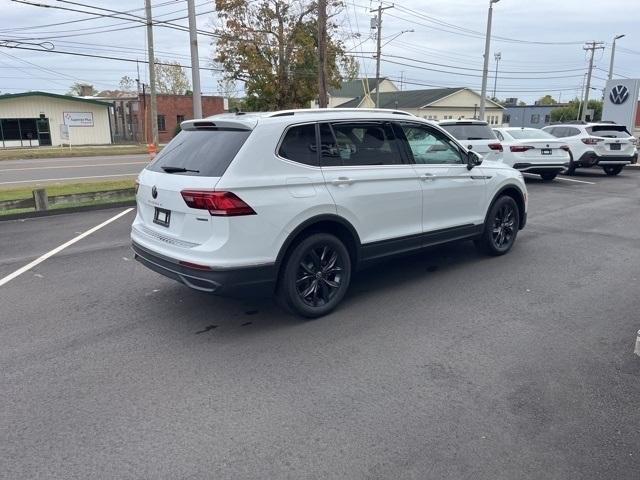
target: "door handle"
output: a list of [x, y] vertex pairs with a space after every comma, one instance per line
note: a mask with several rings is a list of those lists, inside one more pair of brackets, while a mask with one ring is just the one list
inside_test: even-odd
[[431, 173], [425, 173], [421, 175], [420, 174], [420, 179], [424, 181], [432, 181], [436, 179], [437, 178], [436, 175], [435, 175]]
[[338, 178], [331, 181], [332, 184], [338, 186], [347, 185], [351, 185], [353, 182], [353, 180], [347, 177], [338, 177]]

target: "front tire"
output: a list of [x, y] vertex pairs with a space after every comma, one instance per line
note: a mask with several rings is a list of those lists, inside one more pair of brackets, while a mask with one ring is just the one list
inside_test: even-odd
[[327, 314], [335, 308], [343, 298], [349, 286], [351, 275], [351, 261], [349, 253], [344, 244], [335, 236], [325, 233], [316, 233], [305, 238], [296, 245], [288, 256], [281, 275], [278, 291], [279, 300], [288, 309], [294, 313], [309, 318], [316, 318]]
[[518, 206], [513, 198], [505, 195], [498, 198], [491, 207], [485, 223], [484, 230], [481, 237], [475, 240], [476, 247], [484, 253], [494, 256], [505, 255], [512, 247], [515, 242], [520, 223], [520, 216]]
[[610, 176], [614, 176], [619, 174], [623, 170], [623, 166], [621, 165], [606, 165], [608, 166], [603, 166], [603, 169], [606, 174]]
[[551, 181], [556, 178], [557, 174], [557, 172], [544, 172], [546, 173], [541, 173], [540, 175], [543, 181]]

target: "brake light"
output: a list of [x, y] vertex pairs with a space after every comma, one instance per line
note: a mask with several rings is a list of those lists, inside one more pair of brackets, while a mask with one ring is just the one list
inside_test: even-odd
[[567, 152], [570, 152], [570, 149], [568, 145], [564, 145], [560, 146], [560, 148], [561, 149]]
[[496, 150], [502, 152], [503, 150], [503, 146], [499, 143], [493, 143], [488, 145], [488, 147], [492, 150]]
[[197, 270], [203, 271], [207, 271], [211, 270], [211, 267], [203, 265], [193, 263], [185, 261], [179, 261], [179, 265], [192, 269]]
[[532, 146], [516, 145], [512, 145], [514, 146], [510, 146], [510, 151], [513, 152], [524, 152], [528, 150], [530, 150], [536, 148]]
[[595, 145], [604, 140], [600, 138], [586, 137], [588, 138], [582, 138], [581, 140], [584, 144], [591, 145]]
[[208, 210], [212, 216], [232, 216], [255, 215], [256, 213], [252, 208], [232, 192], [218, 191], [207, 191], [183, 190], [181, 194], [186, 204], [191, 208]]

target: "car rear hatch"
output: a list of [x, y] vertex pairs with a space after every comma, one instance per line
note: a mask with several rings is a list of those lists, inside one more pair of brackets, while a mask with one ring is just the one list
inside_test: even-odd
[[450, 124], [441, 124], [440, 126], [448, 132], [468, 149], [480, 154], [484, 159], [491, 160], [499, 160], [502, 156], [503, 147], [490, 127], [486, 123], [468, 122], [458, 122]]
[[133, 227], [134, 231], [148, 241], [185, 248], [193, 248], [207, 241], [214, 233], [214, 224], [211, 220], [212, 213], [202, 205], [198, 204], [201, 198], [196, 198], [196, 192], [212, 193], [221, 176], [242, 147], [252, 131], [246, 123], [212, 119], [213, 120], [183, 122], [181, 131], [139, 175], [137, 196], [138, 220]]
[[593, 147], [598, 156], [633, 156], [635, 149], [633, 138], [624, 125], [595, 125], [586, 128], [587, 132], [593, 137], [596, 142]]
[[503, 148], [508, 148], [510, 152], [520, 160], [535, 163], [563, 163], [569, 161], [568, 148], [566, 143], [558, 140], [542, 139], [529, 139], [511, 143]]

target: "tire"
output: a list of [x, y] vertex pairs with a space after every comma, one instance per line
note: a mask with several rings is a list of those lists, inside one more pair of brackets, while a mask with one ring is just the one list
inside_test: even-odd
[[344, 244], [336, 236], [326, 233], [315, 233], [303, 239], [295, 245], [285, 261], [279, 281], [277, 296], [280, 303], [291, 312], [307, 318], [315, 318], [328, 314], [340, 303], [348, 289], [351, 277], [351, 261], [349, 253]]
[[485, 222], [484, 230], [480, 238], [475, 241], [476, 247], [483, 253], [494, 256], [505, 255], [512, 247], [515, 242], [520, 223], [520, 219], [518, 207], [515, 201], [512, 197], [504, 195], [498, 198], [491, 206]]
[[605, 173], [610, 176], [614, 176], [619, 174], [623, 169], [623, 165], [608, 165], [602, 167]]
[[540, 175], [543, 181], [551, 181], [556, 178], [557, 174], [557, 172], [544, 172], [546, 173], [541, 173]]

